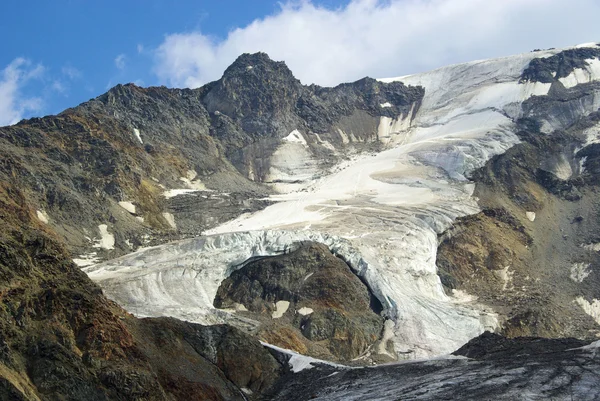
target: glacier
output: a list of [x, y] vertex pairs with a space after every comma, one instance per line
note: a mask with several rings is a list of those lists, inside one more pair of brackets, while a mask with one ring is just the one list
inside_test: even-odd
[[[448, 354], [485, 330], [494, 330], [498, 325], [498, 316], [467, 294], [446, 294], [437, 274], [436, 261], [438, 238], [457, 218], [479, 212], [477, 200], [472, 197], [474, 186], [468, 179], [469, 173], [520, 141], [514, 133], [514, 121], [522, 116], [521, 103], [529, 98], [547, 94], [552, 84], [519, 82], [522, 72], [533, 58], [552, 56], [564, 48], [454, 65], [424, 73], [380, 80], [384, 82], [396, 81], [425, 87], [425, 96], [417, 112], [392, 118], [381, 117], [376, 135], [386, 148], [381, 152], [357, 153], [326, 174], [318, 174], [317, 165], [306, 148], [305, 133], [295, 130], [286, 137], [275, 155], [269, 179], [280, 192], [268, 198], [275, 203], [258, 212], [247, 214], [207, 231], [201, 237], [145, 249], [111, 261], [85, 267], [84, 271], [104, 289], [106, 295], [134, 314], [141, 316], [170, 316], [204, 324], [236, 321], [235, 311], [215, 310], [213, 301], [220, 282], [251, 257], [275, 255], [288, 252], [301, 240], [325, 243], [333, 253], [343, 258], [368, 285], [384, 307], [382, 314], [387, 319], [385, 339], [393, 342], [398, 359], [416, 359]], [[594, 74], [577, 71], [564, 84], [597, 78], [595, 63]]]

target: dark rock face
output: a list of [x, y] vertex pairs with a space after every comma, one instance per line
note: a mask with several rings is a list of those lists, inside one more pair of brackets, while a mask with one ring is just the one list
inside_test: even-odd
[[600, 363], [597, 347], [581, 348], [586, 342], [572, 339], [557, 340], [538, 338], [521, 338], [509, 339], [486, 332], [454, 353], [468, 358], [443, 359], [356, 369], [346, 369], [320, 364], [299, 373], [284, 375], [276, 384], [273, 390], [262, 399], [291, 401], [312, 400], [340, 401], [352, 399], [389, 401], [396, 400], [509, 400], [527, 399], [540, 400], [594, 400], [598, 398], [597, 388], [598, 382], [597, 373]]
[[[286, 346], [298, 342], [293, 348], [320, 357], [328, 356], [337, 360], [348, 361], [361, 355], [380, 338], [383, 327], [383, 320], [378, 314], [382, 307], [366, 287], [342, 260], [333, 255], [325, 245], [314, 243], [305, 243], [289, 254], [250, 261], [221, 283], [214, 303], [217, 308], [231, 308], [240, 303], [250, 311], [244, 315], [252, 316], [263, 322], [258, 335], [266, 339], [275, 340], [274, 345]], [[280, 301], [289, 301], [289, 307], [281, 318], [270, 318], [277, 308], [275, 304]]]
[[524, 70], [520, 80], [525, 81], [548, 83], [556, 82], [560, 78], [566, 77], [577, 68], [583, 68], [588, 65], [586, 60], [600, 57], [600, 47], [594, 48], [586, 47], [566, 50], [552, 56], [545, 58], [539, 58], [532, 60], [528, 67]]

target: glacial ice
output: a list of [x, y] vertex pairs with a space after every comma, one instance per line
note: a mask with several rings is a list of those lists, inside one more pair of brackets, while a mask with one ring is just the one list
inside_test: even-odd
[[[301, 181], [303, 190], [277, 187], [282, 193], [270, 197], [274, 204], [253, 214], [247, 214], [206, 232], [204, 237], [154, 247], [83, 269], [104, 288], [106, 294], [131, 312], [143, 316], [170, 316], [207, 324], [236, 319], [235, 314], [214, 309], [212, 305], [219, 284], [244, 261], [255, 256], [275, 255], [290, 251], [300, 241], [316, 241], [326, 244], [334, 254], [341, 256], [369, 286], [384, 308], [382, 313], [390, 323], [386, 325], [386, 336], [393, 342], [398, 358], [417, 359], [450, 353], [485, 330], [493, 330], [498, 324], [496, 315], [477, 303], [477, 299], [464, 293], [446, 294], [437, 274], [436, 259], [438, 235], [450, 227], [455, 218], [478, 212], [477, 202], [472, 198], [474, 186], [468, 180], [469, 172], [519, 142], [513, 131], [513, 121], [521, 116], [521, 103], [531, 96], [547, 94], [551, 84], [518, 82], [522, 72], [532, 58], [552, 55], [560, 49], [450, 66], [422, 74], [382, 80], [387, 82], [396, 80], [425, 87], [425, 97], [418, 112], [380, 120], [378, 137], [388, 147], [380, 153], [356, 155], [339, 165], [331, 174], [320, 177], [300, 132], [292, 131], [274, 154], [270, 180], [284, 182]], [[339, 135], [349, 143], [352, 138], [342, 131]]]

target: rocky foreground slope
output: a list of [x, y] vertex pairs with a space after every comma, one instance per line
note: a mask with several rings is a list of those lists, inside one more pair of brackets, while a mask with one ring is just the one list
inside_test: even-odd
[[[591, 44], [576, 48], [552, 50], [446, 67], [432, 72], [378, 81], [369, 78], [332, 88], [301, 85], [283, 63], [272, 62], [265, 54], [243, 55], [217, 81], [195, 90], [118, 86], [99, 97], [60, 114], [0, 128], [1, 300], [1, 397], [9, 399], [288, 399], [403, 398], [476, 398], [493, 391], [506, 398], [595, 399], [596, 347], [579, 349], [597, 337], [600, 321], [598, 190], [600, 128], [600, 47]], [[303, 354], [352, 366], [449, 354], [487, 329], [509, 336], [576, 337], [580, 340], [505, 339], [485, 334], [458, 354], [477, 360], [432, 361], [357, 370], [333, 365], [305, 370], [312, 359], [259, 344], [260, 340]], [[140, 316], [170, 316], [194, 323], [168, 318], [137, 319], [127, 312]], [[93, 284], [71, 259], [101, 286]]]

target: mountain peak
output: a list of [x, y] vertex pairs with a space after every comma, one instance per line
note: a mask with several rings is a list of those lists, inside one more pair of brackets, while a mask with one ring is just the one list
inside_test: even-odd
[[258, 52], [256, 53], [245, 53], [239, 56], [225, 71], [222, 79], [248, 73], [254, 70], [258, 70], [267, 73], [280, 75], [291, 79], [296, 80], [291, 71], [283, 61], [274, 61], [265, 52]]

